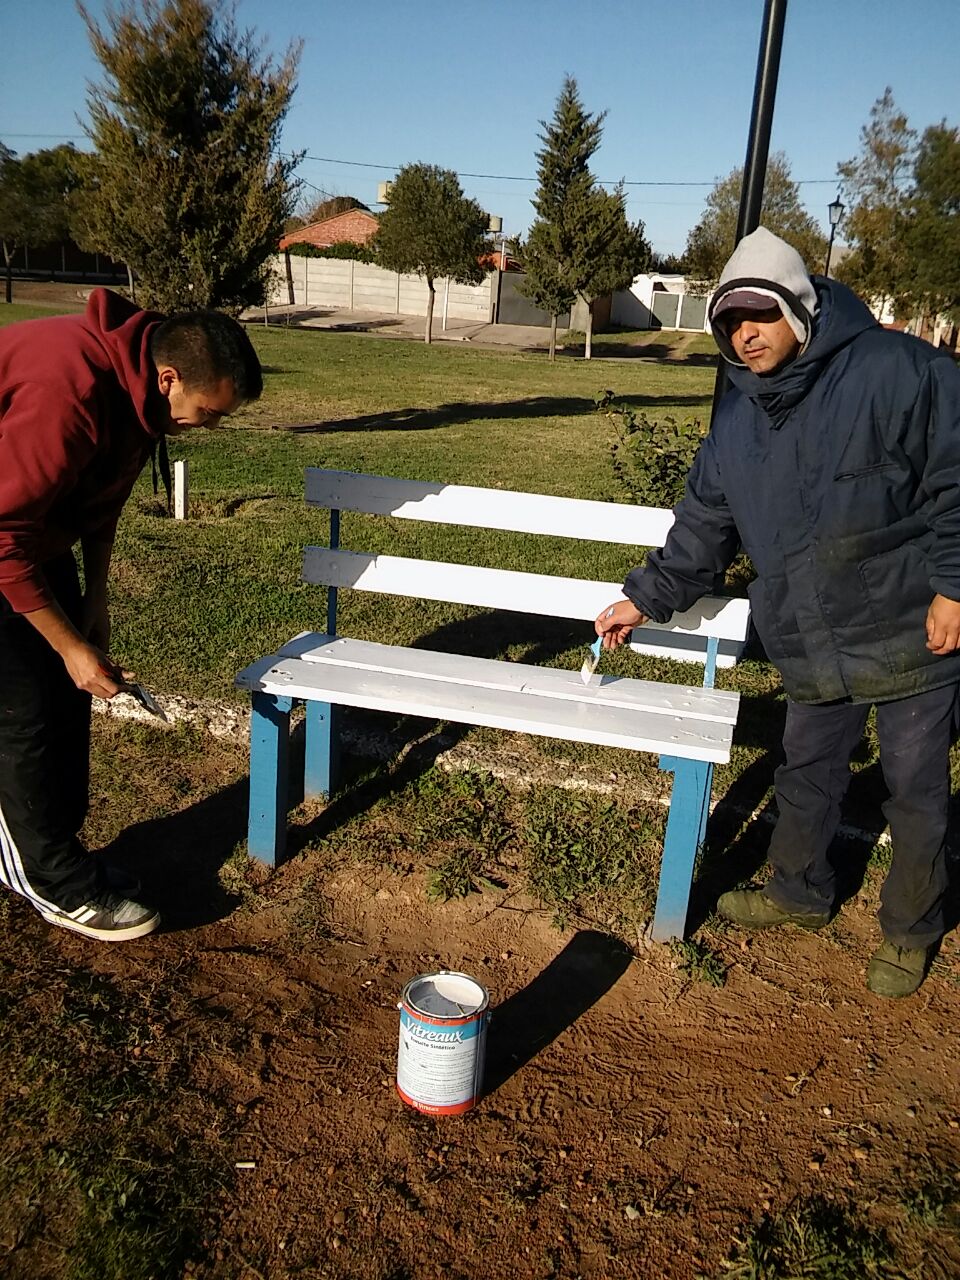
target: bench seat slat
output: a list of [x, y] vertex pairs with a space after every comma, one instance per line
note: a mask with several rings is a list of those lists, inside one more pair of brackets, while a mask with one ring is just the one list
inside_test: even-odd
[[[623, 596], [620, 584], [381, 555], [310, 546], [304, 550], [302, 578], [312, 584], [504, 609], [552, 617], [593, 621], [602, 608]], [[644, 631], [676, 632], [739, 641], [745, 639], [750, 607], [745, 599], [704, 599], [686, 613], [674, 615], [666, 624], [646, 623]]]
[[410, 648], [306, 632], [280, 649], [277, 658], [299, 658], [312, 663], [324, 663], [360, 671], [455, 683], [461, 685], [570, 700], [665, 715], [692, 715], [699, 719], [734, 725], [740, 700], [738, 693], [598, 674], [588, 686], [581, 681], [580, 672], [428, 650]]
[[505, 490], [405, 480], [391, 477], [310, 468], [306, 469], [306, 498], [309, 505], [439, 523], [551, 535], [640, 546], [662, 546], [674, 519], [672, 511], [629, 504], [523, 493]]
[[524, 693], [459, 685], [442, 681], [340, 667], [331, 664], [276, 657], [253, 664], [237, 677], [237, 682], [250, 689], [288, 698], [310, 699], [413, 716], [442, 719], [581, 742], [717, 762], [729, 760], [733, 729], [730, 724], [541, 696], [531, 692]]

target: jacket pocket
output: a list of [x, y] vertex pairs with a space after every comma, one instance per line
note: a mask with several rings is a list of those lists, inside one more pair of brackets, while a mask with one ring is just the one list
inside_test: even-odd
[[859, 572], [867, 604], [878, 639], [882, 645], [888, 666], [893, 672], [903, 672], [926, 664], [933, 656], [926, 648], [925, 619], [934, 593], [930, 585], [927, 558], [922, 548], [913, 541], [861, 561]]
[[864, 466], [860, 468], [838, 472], [834, 477], [834, 482], [852, 481], [895, 469], [899, 464], [893, 460], [888, 460]]

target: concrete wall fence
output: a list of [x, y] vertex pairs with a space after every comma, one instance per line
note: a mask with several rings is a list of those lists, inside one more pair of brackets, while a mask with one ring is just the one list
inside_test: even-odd
[[[417, 275], [392, 273], [374, 265], [346, 259], [289, 256], [289, 275], [283, 253], [273, 257], [274, 278], [268, 304], [310, 307], [320, 310], [351, 310], [415, 316], [425, 316], [428, 291], [425, 279]], [[611, 324], [638, 329], [675, 329], [705, 332], [707, 299], [687, 293], [683, 276], [638, 275], [630, 289], [614, 293], [608, 312], [605, 306], [595, 306], [594, 330], [600, 332]], [[522, 276], [491, 271], [479, 286], [462, 285], [439, 278], [435, 283], [434, 321], [439, 325], [446, 310], [447, 319], [478, 324], [493, 323], [549, 325], [549, 317], [515, 289]], [[585, 328], [582, 306], [559, 319], [559, 327]]]
[[[334, 310], [341, 309], [418, 316], [425, 315], [428, 295], [426, 280], [418, 275], [389, 272], [377, 266], [352, 260], [291, 255], [289, 281], [283, 255], [276, 255], [273, 261], [274, 279], [269, 301], [271, 305], [292, 305]], [[492, 321], [495, 299], [493, 275], [489, 274], [479, 286], [462, 285], [444, 278], [435, 281], [434, 320], [439, 324], [445, 311], [449, 319], [483, 324]]]

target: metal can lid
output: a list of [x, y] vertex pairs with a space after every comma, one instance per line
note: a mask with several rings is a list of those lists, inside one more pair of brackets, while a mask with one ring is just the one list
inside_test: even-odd
[[415, 1012], [442, 1018], [460, 1019], [480, 1012], [485, 1009], [490, 999], [484, 987], [466, 974], [441, 970], [437, 973], [420, 975], [409, 982], [404, 989], [403, 999]]

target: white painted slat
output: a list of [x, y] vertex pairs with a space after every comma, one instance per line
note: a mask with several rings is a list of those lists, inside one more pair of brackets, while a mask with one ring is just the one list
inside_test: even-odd
[[467, 687], [448, 682], [358, 670], [293, 658], [257, 662], [236, 677], [240, 686], [277, 695], [387, 711], [398, 714], [441, 719], [594, 744], [680, 756], [686, 758], [720, 762], [729, 760], [732, 725], [636, 710], [493, 689]]
[[[619, 584], [355, 552], [308, 546], [304, 549], [303, 579], [309, 583], [516, 611], [551, 617], [592, 621], [604, 607], [623, 597]], [[644, 630], [685, 633], [694, 636], [714, 636], [729, 640], [743, 640], [750, 611], [747, 600], [708, 598], [664, 624], [646, 623]]]
[[632, 505], [400, 479], [342, 471], [308, 468], [306, 472], [306, 499], [309, 505], [446, 524], [543, 534], [642, 546], [662, 546], [674, 519], [672, 511]]
[[737, 693], [603, 675], [585, 686], [579, 672], [363, 641], [307, 632], [281, 648], [277, 658], [299, 658], [307, 662], [324, 663], [363, 672], [372, 672], [516, 693], [533, 693], [537, 695], [655, 714], [687, 716], [734, 725], [740, 697]]

